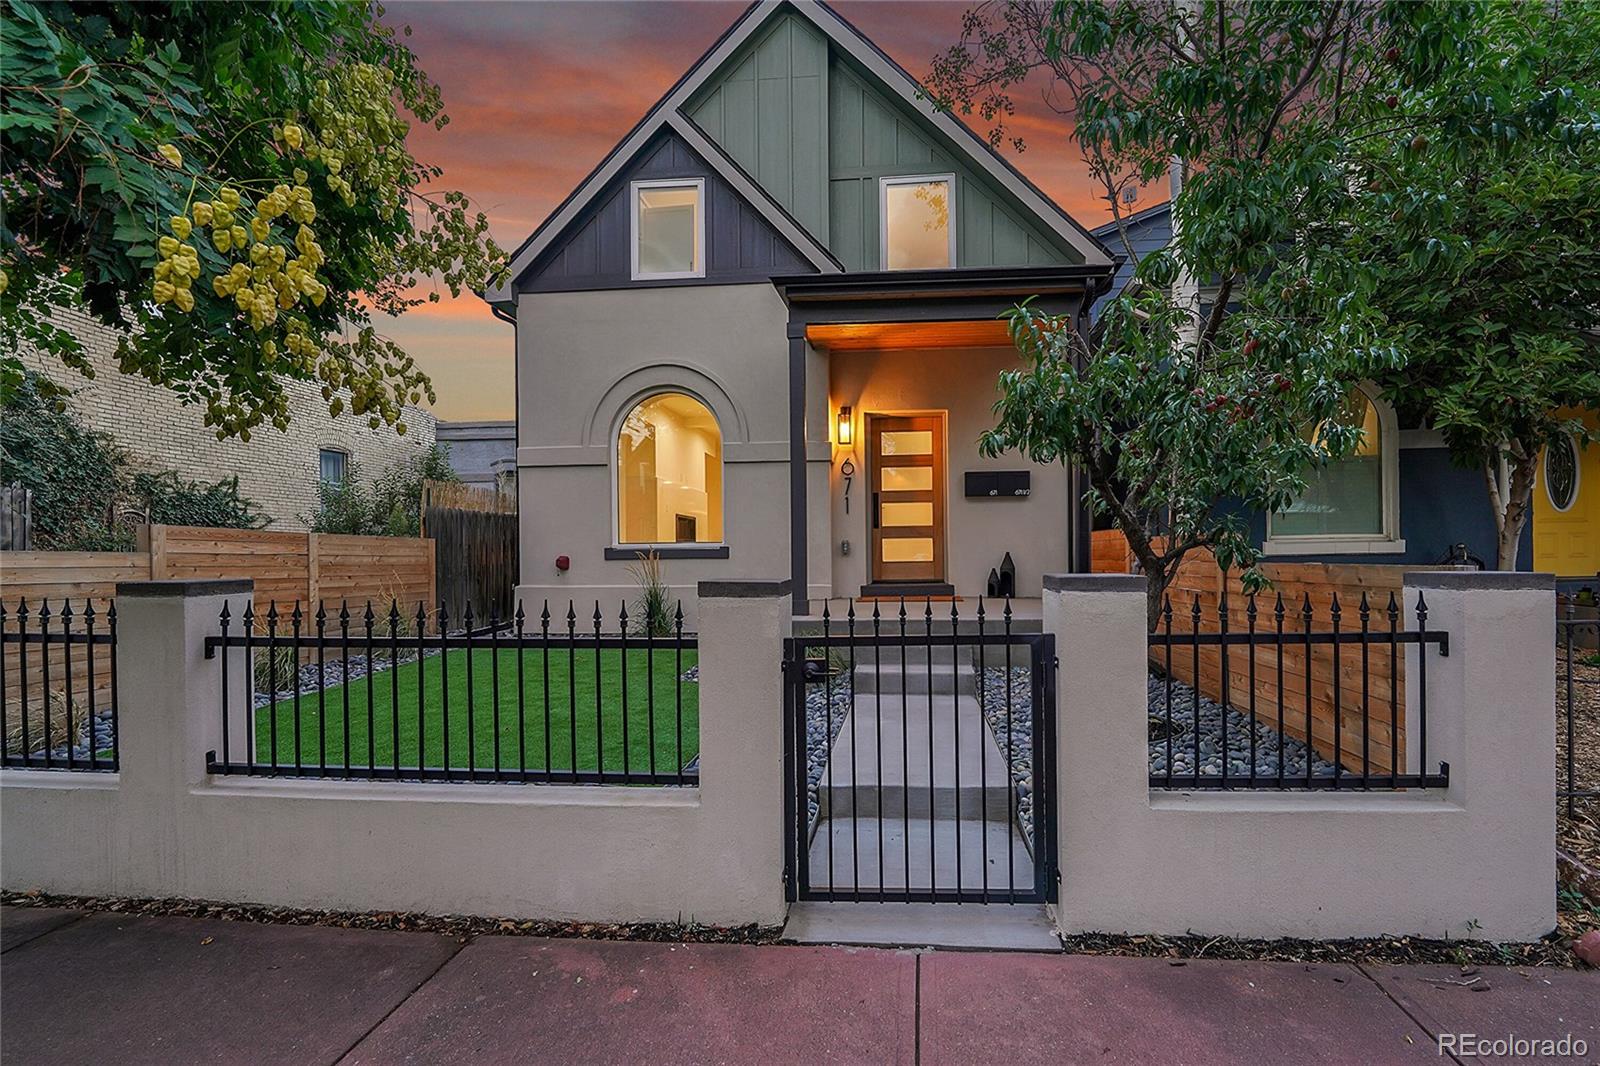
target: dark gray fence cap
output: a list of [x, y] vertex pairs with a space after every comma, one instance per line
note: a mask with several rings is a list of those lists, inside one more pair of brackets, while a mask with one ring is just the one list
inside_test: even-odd
[[116, 596], [134, 598], [190, 598], [214, 595], [253, 594], [253, 579], [196, 579], [192, 580], [161, 580], [122, 582], [116, 583]]
[[1074, 573], [1070, 574], [1046, 574], [1043, 579], [1043, 586], [1047, 591], [1070, 592], [1144, 592], [1147, 587], [1146, 576], [1138, 574], [1116, 574]]

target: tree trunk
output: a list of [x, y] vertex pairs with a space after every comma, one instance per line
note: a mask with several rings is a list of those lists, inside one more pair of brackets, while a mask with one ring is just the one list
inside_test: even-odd
[[1531, 512], [1531, 503], [1539, 451], [1519, 448], [1512, 453], [1503, 478], [1498, 461], [1487, 463], [1484, 469], [1496, 525], [1496, 569], [1504, 571], [1517, 570], [1521, 536]]

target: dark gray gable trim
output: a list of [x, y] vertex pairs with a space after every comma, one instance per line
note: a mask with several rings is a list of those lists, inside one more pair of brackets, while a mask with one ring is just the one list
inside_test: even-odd
[[[748, 202], [676, 129], [664, 128], [588, 203], [524, 273], [517, 286], [519, 292], [571, 291], [636, 287], [716, 285], [766, 281], [775, 274], [815, 272], [816, 268], [769, 222], [765, 214]], [[632, 279], [630, 184], [639, 180], [697, 178], [705, 182], [705, 273], [701, 278]]]
[[[677, 111], [770, 16], [781, 10], [797, 11], [947, 136], [962, 143], [972, 161], [1014, 195], [1045, 224], [1084, 252], [1086, 263], [1108, 267], [1115, 261], [1105, 247], [960, 121], [936, 110], [919, 97], [915, 80], [867, 40], [854, 26], [817, 0], [756, 0], [519, 248], [511, 257], [508, 283], [490, 288], [483, 296], [491, 305], [512, 306], [514, 283], [591, 198], [614, 176], [615, 170], [664, 124], [685, 122]], [[824, 244], [796, 224], [759, 186], [744, 187], [749, 178], [741, 172], [729, 171], [722, 175], [765, 213], [776, 228], [824, 274], [841, 270]], [[713, 165], [724, 166], [727, 159], [710, 156]]]

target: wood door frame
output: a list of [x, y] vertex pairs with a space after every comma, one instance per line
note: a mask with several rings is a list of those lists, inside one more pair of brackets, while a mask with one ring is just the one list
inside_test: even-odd
[[[947, 575], [948, 545], [948, 411], [942, 408], [896, 411], [868, 411], [863, 413], [869, 504], [869, 538], [868, 581], [875, 584], [901, 582], [945, 582]], [[879, 484], [880, 457], [876, 441], [876, 432], [883, 421], [898, 419], [932, 419], [937, 423], [933, 430], [933, 484], [934, 524], [929, 529], [934, 545], [934, 558], [929, 575], [896, 575], [883, 573], [883, 566], [903, 566], [908, 564], [884, 564], [881, 559], [881, 529], [877, 520], [880, 493]]]

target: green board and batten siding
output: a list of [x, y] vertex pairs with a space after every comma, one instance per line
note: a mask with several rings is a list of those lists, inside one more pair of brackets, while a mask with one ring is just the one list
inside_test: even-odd
[[805, 228], [821, 240], [829, 232], [827, 196], [828, 161], [826, 135], [829, 65], [828, 42], [814, 26], [794, 15], [784, 15], [725, 63], [725, 72], [718, 75], [685, 107], [690, 118]]
[[809, 232], [823, 240], [848, 271], [879, 270], [879, 179], [886, 176], [955, 173], [957, 267], [1066, 264], [1082, 261], [1075, 251], [1030, 221], [1030, 213], [973, 167], [914, 110], [875, 87], [874, 81], [832, 49], [824, 35], [804, 19], [787, 13], [734, 54], [686, 107], [687, 114]]
[[956, 155], [939, 144], [934, 134], [911, 110], [888, 99], [836, 58], [830, 68], [829, 158], [830, 162], [830, 249], [850, 271], [879, 270], [879, 179], [888, 175], [956, 174], [956, 266], [971, 267], [1065, 264], [1082, 260], [1026, 221], [1027, 214]]

